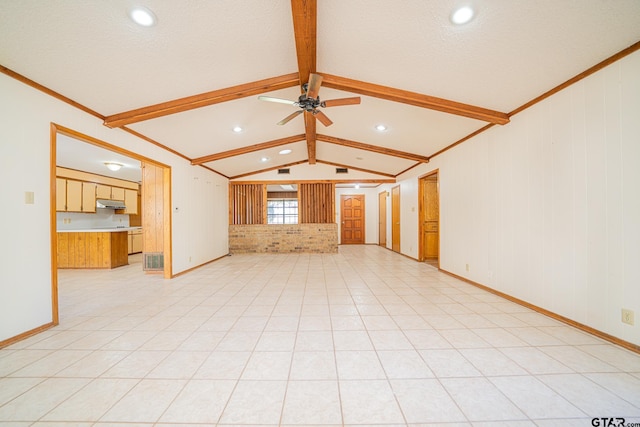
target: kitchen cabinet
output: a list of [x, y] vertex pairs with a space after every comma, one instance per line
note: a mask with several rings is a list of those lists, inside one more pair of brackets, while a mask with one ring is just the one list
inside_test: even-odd
[[82, 194], [83, 196], [82, 181], [68, 180], [66, 182], [66, 211], [71, 212], [82, 212]]
[[96, 213], [96, 183], [82, 182], [82, 212], [87, 213]]
[[119, 200], [124, 201], [125, 199], [125, 189], [123, 188], [115, 187], [111, 187], [111, 195], [110, 199], [115, 200]]
[[124, 214], [138, 215], [138, 192], [135, 190], [125, 189], [124, 200], [126, 206]]
[[57, 232], [57, 266], [62, 269], [93, 268], [101, 268], [108, 269], [117, 267], [128, 264], [127, 243], [127, 239], [128, 235], [127, 231], [100, 232], [84, 231], [76, 232]]
[[96, 198], [99, 199], [107, 199], [107, 200], [111, 199], [111, 186], [104, 185], [100, 184], [96, 184]]
[[66, 211], [66, 186], [67, 180], [63, 178], [56, 178], [56, 211], [62, 211], [62, 212]]
[[128, 254], [142, 253], [142, 229], [135, 230], [130, 230], [128, 237]]

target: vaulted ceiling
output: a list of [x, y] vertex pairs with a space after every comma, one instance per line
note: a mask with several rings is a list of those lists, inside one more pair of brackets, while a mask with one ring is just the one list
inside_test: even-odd
[[[4, 0], [0, 5], [0, 70], [77, 103], [113, 128], [122, 128], [232, 179], [291, 165], [329, 164], [366, 172], [381, 179], [391, 178], [489, 126], [504, 126], [524, 105], [626, 48], [637, 49], [640, 38], [640, 4], [637, 0], [525, 1], [501, 0], [320, 0], [207, 0], [173, 1], [165, 0], [88, 2], [83, 0]], [[334, 123], [326, 127], [307, 111], [284, 125], [275, 124], [297, 110], [297, 106], [259, 101], [259, 94], [296, 101], [311, 72], [323, 77], [319, 93], [322, 100], [359, 96], [362, 103], [321, 109]], [[157, 16], [156, 25], [141, 28], [128, 18], [131, 8], [142, 3]], [[472, 6], [476, 15], [467, 25], [454, 25], [449, 16], [462, 3]]]

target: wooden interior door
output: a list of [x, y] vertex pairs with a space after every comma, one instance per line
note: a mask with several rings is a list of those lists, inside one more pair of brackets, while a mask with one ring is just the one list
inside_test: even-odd
[[392, 250], [396, 252], [400, 252], [400, 186], [392, 187]]
[[379, 246], [386, 246], [386, 233], [387, 211], [386, 207], [387, 195], [388, 195], [387, 191], [379, 193]]
[[438, 178], [437, 174], [433, 174], [421, 179], [421, 193], [422, 197], [421, 204], [422, 248], [422, 260], [437, 260], [439, 256], [439, 206], [438, 183]]
[[364, 195], [341, 195], [341, 244], [364, 244], [365, 240], [364, 231]]

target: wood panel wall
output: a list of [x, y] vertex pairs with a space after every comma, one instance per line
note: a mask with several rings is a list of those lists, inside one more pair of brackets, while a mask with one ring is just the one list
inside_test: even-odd
[[300, 183], [298, 192], [299, 202], [299, 223], [335, 223], [335, 185], [332, 183]]
[[142, 164], [143, 184], [142, 188], [143, 242], [143, 252], [164, 252], [164, 213], [163, 168], [147, 163]]
[[230, 224], [238, 225], [263, 224], [267, 224], [266, 213], [266, 205], [267, 193], [265, 184], [230, 184], [230, 189], [229, 194]]

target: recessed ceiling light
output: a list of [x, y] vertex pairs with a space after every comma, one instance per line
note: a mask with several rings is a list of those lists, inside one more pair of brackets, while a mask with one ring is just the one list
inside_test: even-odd
[[153, 26], [157, 20], [153, 12], [148, 9], [144, 7], [134, 7], [130, 12], [130, 16], [133, 21], [139, 25], [147, 27]]
[[357, 183], [355, 186], [355, 189], [359, 189], [360, 187], [359, 183], [358, 185]]
[[239, 126], [235, 126], [233, 129], [233, 132], [238, 133], [242, 132], [243, 129]]
[[363, 160], [363, 157], [356, 157], [356, 160]]
[[290, 149], [284, 149], [278, 152], [280, 153], [278, 154], [283, 155], [289, 154], [293, 151]]
[[474, 10], [469, 6], [464, 6], [455, 10], [452, 14], [450, 18], [453, 23], [457, 25], [467, 24], [473, 18], [474, 14]]
[[261, 162], [266, 162], [270, 159], [267, 157], [263, 157], [259, 160], [261, 160]]
[[375, 126], [375, 129], [380, 132], [383, 132], [387, 130], [387, 128], [386, 126], [382, 124], [379, 124]]

